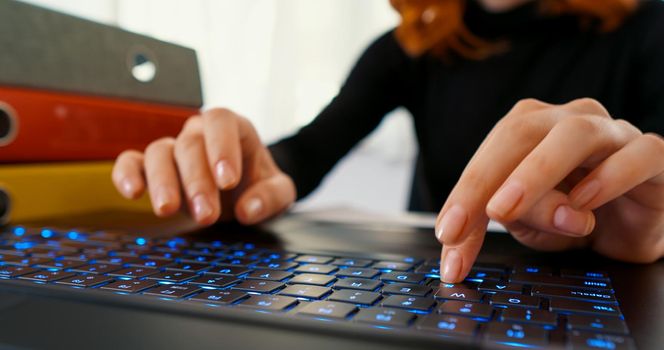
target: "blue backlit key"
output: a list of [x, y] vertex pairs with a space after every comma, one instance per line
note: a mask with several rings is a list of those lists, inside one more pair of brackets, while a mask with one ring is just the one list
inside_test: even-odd
[[339, 277], [347, 277], [366, 278], [370, 279], [375, 277], [379, 275], [380, 271], [375, 269], [359, 268], [345, 268], [340, 270], [335, 274]]
[[382, 293], [387, 294], [396, 294], [418, 296], [425, 296], [431, 292], [431, 288], [427, 286], [421, 285], [410, 284], [396, 283], [391, 283], [386, 285], [382, 289]]
[[548, 332], [541, 327], [530, 325], [492, 322], [489, 323], [486, 331], [487, 339], [491, 342], [519, 347], [540, 346], [548, 345]]
[[402, 262], [388, 261], [379, 261], [371, 266], [371, 268], [380, 270], [399, 271], [407, 271], [412, 269], [414, 264]]
[[550, 299], [550, 310], [552, 311], [568, 313], [573, 313], [594, 314], [612, 316], [620, 316], [621, 313], [618, 306], [610, 304], [585, 302], [576, 300], [556, 299]]
[[568, 269], [562, 269], [560, 272], [562, 277], [576, 278], [587, 279], [597, 279], [607, 281], [609, 281], [609, 277], [607, 272], [601, 271], [587, 271]]
[[232, 304], [237, 302], [249, 296], [249, 294], [240, 291], [232, 290], [208, 290], [194, 296], [189, 300], [218, 304]]
[[114, 256], [112, 257], [106, 257], [100, 258], [95, 261], [98, 263], [102, 263], [118, 265], [123, 265], [136, 262], [140, 262], [141, 260], [135, 258], [125, 257]]
[[0, 266], [0, 278], [6, 279], [10, 278], [14, 278], [23, 275], [29, 274], [40, 270], [29, 267], [21, 266]]
[[267, 293], [271, 293], [285, 286], [286, 284], [274, 281], [258, 280], [246, 280], [232, 287], [233, 289], [240, 290], [248, 292]]
[[178, 264], [167, 266], [164, 268], [168, 271], [179, 271], [184, 272], [199, 273], [208, 269], [210, 266], [205, 264], [187, 263], [178, 263]]
[[313, 264], [304, 264], [306, 265], [302, 265], [295, 269], [295, 272], [304, 273], [330, 274], [338, 269], [338, 267], [333, 265]]
[[585, 315], [573, 314], [567, 316], [567, 328], [573, 330], [584, 330], [603, 333], [607, 333], [628, 334], [628, 330], [624, 321], [617, 317], [607, 317], [592, 315]]
[[428, 311], [435, 305], [435, 301], [431, 298], [427, 298], [411, 296], [399, 295], [391, 295], [384, 299], [380, 304], [384, 307], [393, 307], [411, 310]]
[[354, 289], [361, 290], [370, 291], [374, 290], [382, 285], [381, 281], [368, 279], [350, 278], [344, 278], [337, 281], [334, 286], [335, 289]]
[[460, 301], [450, 300], [451, 301], [446, 301], [438, 307], [438, 313], [460, 315], [468, 317], [487, 319], [490, 319], [493, 313], [493, 309], [490, 305]]
[[512, 308], [504, 309], [501, 315], [501, 320], [506, 322], [517, 323], [530, 323], [545, 326], [555, 327], [557, 323], [557, 314], [547, 311], [534, 309]]
[[143, 292], [143, 294], [147, 295], [163, 297], [170, 298], [182, 298], [188, 296], [201, 290], [201, 288], [197, 286], [193, 285], [168, 285], [162, 285], [152, 289]]
[[214, 267], [204, 272], [206, 274], [225, 275], [236, 276], [240, 276], [247, 273], [251, 272], [252, 270], [246, 267], [241, 266], [223, 265], [219, 265]]
[[298, 303], [297, 299], [292, 297], [277, 295], [279, 296], [271, 295], [251, 295], [250, 297], [240, 304], [241, 305], [247, 307], [256, 308], [266, 310], [274, 311], [278, 311], [286, 309]]
[[153, 269], [159, 269], [169, 265], [170, 265], [174, 264], [170, 261], [162, 260], [151, 259], [147, 259], [149, 260], [137, 260], [129, 263], [130, 268], [131, 267], [141, 267]]
[[181, 256], [177, 258], [177, 261], [184, 263], [192, 263], [209, 264], [219, 260], [219, 257], [213, 256], [197, 255], [199, 256], [193, 255], [187, 255], [185, 256]]
[[506, 306], [514, 307], [533, 308], [538, 308], [540, 303], [540, 298], [531, 296], [523, 295], [497, 293], [491, 296], [491, 305]]
[[31, 266], [38, 265], [53, 261], [49, 258], [27, 257], [12, 257], [8, 256], [3, 258], [3, 265], [20, 266]]
[[204, 275], [199, 277], [188, 282], [190, 284], [195, 284], [201, 286], [213, 287], [218, 288], [224, 288], [229, 286], [240, 281], [232, 276], [227, 276], [221, 275], [217, 276], [213, 275]]
[[411, 283], [417, 284], [421, 282], [425, 279], [425, 274], [402, 272], [389, 272], [387, 273], [383, 273], [380, 277], [381, 280], [385, 282]]
[[95, 263], [93, 264], [85, 265], [77, 267], [72, 269], [72, 271], [85, 273], [100, 274], [104, 274], [122, 269], [122, 265], [117, 265], [101, 263]]
[[523, 285], [514, 283], [501, 282], [491, 281], [484, 281], [479, 285], [478, 289], [483, 292], [492, 293], [510, 293], [521, 294], [523, 289]]
[[327, 264], [334, 260], [332, 257], [324, 256], [307, 255], [303, 255], [298, 257], [293, 261], [302, 263], [319, 264]]
[[420, 330], [432, 332], [452, 336], [472, 337], [477, 329], [478, 322], [469, 318], [450, 315], [444, 315], [432, 314], [424, 317], [421, 321], [417, 323], [417, 328]]
[[337, 290], [327, 299], [333, 301], [344, 302], [367, 306], [372, 305], [381, 298], [380, 293], [364, 291], [352, 290]]
[[159, 273], [159, 271], [154, 269], [149, 268], [137, 267], [132, 267], [124, 269], [116, 271], [110, 272], [107, 275], [127, 278], [135, 279], [133, 278], [141, 278], [149, 276], [155, 274]]
[[80, 287], [91, 287], [114, 280], [112, 278], [107, 276], [101, 275], [79, 275], [72, 277], [56, 281], [55, 283], [59, 284]]
[[120, 280], [103, 286], [100, 289], [118, 292], [129, 293], [136, 293], [151, 287], [157, 285], [157, 282], [152, 280]]
[[340, 266], [346, 266], [350, 267], [363, 268], [369, 265], [374, 261], [370, 260], [364, 259], [344, 258], [334, 259], [330, 264]]
[[411, 321], [415, 318], [415, 314], [402, 310], [387, 308], [371, 308], [367, 309], [361, 309], [353, 319], [356, 322], [367, 323], [384, 326], [393, 327], [405, 327], [409, 325]]
[[86, 264], [84, 262], [69, 260], [51, 260], [51, 261], [38, 264], [37, 267], [43, 268], [60, 269], [68, 269], [78, 267]]
[[284, 295], [301, 298], [314, 299], [320, 299], [331, 292], [330, 288], [318, 286], [310, 285], [296, 285], [298, 284], [288, 286], [279, 292], [280, 295]]
[[192, 279], [198, 276], [198, 275], [192, 273], [179, 271], [165, 271], [157, 274], [146, 277], [149, 279], [154, 280], [161, 282], [180, 283]]
[[335, 276], [326, 275], [318, 274], [312, 274], [305, 273], [297, 275], [288, 281], [289, 283], [298, 284], [307, 284], [325, 286], [336, 280]]
[[474, 290], [455, 287], [450, 288], [442, 287], [437, 289], [435, 294], [435, 298], [442, 299], [458, 300], [474, 302], [478, 302], [482, 299], [482, 294]]
[[587, 279], [571, 278], [552, 276], [546, 276], [534, 274], [520, 273], [522, 274], [514, 274], [510, 276], [510, 281], [518, 283], [536, 285], [558, 286], [572, 288], [583, 288], [592, 289], [611, 290], [612, 288], [611, 284], [607, 281]]
[[571, 288], [548, 286], [533, 286], [532, 291], [532, 295], [535, 296], [554, 297], [561, 298], [582, 300], [594, 302], [617, 303], [615, 296], [612, 292], [604, 290], [598, 290], [578, 288]]
[[503, 275], [499, 272], [494, 271], [478, 270], [472, 270], [466, 278], [467, 280], [479, 282], [486, 281], [498, 281], [502, 279]]
[[628, 336], [591, 333], [576, 331], [572, 331], [568, 333], [568, 344], [572, 350], [635, 350], [636, 348], [633, 338], [627, 337]]
[[552, 275], [552, 269], [549, 267], [538, 266], [528, 265], [524, 265], [522, 266], [517, 266], [513, 268], [512, 272], [515, 274], [527, 274], [531, 275], [550, 276]]
[[343, 319], [358, 309], [355, 305], [330, 301], [317, 301], [309, 303], [301, 308], [298, 313], [304, 315], [317, 317], [339, 319]]
[[425, 265], [418, 266], [415, 270], [416, 273], [422, 273], [428, 275], [440, 276], [440, 265]]
[[75, 274], [71, 272], [66, 272], [62, 270], [52, 271], [43, 270], [45, 271], [40, 271], [25, 275], [20, 276], [17, 278], [21, 279], [33, 281], [38, 282], [50, 282], [74, 276]]
[[282, 281], [288, 278], [293, 276], [293, 274], [289, 272], [285, 271], [277, 270], [256, 270], [245, 277], [248, 279], [255, 279], [273, 281]]
[[289, 270], [297, 267], [299, 264], [290, 261], [276, 260], [272, 260], [268, 261], [262, 262], [256, 264], [256, 268], [264, 269], [283, 270]]

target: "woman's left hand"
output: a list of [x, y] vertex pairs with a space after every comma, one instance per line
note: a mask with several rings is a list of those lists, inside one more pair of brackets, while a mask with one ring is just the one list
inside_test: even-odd
[[578, 99], [564, 105], [553, 105], [530, 99], [521, 101], [494, 127], [470, 161], [440, 212], [436, 226], [436, 236], [443, 245], [441, 256], [441, 278], [449, 283], [459, 282], [467, 275], [482, 245], [488, 220], [493, 219], [505, 225], [514, 237], [524, 245], [541, 250], [552, 251], [588, 247], [608, 257], [624, 261], [642, 263], [653, 262], [664, 256], [664, 140], [660, 135], [644, 133], [626, 121], [613, 119], [601, 104], [591, 99]]

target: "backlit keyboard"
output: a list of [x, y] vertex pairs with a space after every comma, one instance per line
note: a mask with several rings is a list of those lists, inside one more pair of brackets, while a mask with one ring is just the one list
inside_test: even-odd
[[181, 237], [152, 239], [109, 232], [88, 232], [39, 228], [11, 227], [4, 230], [0, 237], [0, 278], [71, 288], [93, 289], [101, 293], [139, 294], [167, 301], [177, 301], [213, 307], [247, 309], [301, 318], [309, 322], [342, 322], [377, 328], [451, 337], [467, 338], [486, 346], [526, 348], [556, 346], [572, 349], [635, 349], [608, 276], [606, 272], [556, 269], [545, 266], [511, 266], [477, 263], [464, 283], [448, 284], [439, 281], [439, 259], [408, 257], [390, 260], [272, 250], [252, 244], [217, 241], [198, 241]]

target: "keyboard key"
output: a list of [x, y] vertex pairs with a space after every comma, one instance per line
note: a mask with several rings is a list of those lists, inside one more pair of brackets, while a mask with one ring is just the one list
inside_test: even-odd
[[246, 280], [231, 288], [239, 290], [250, 292], [265, 293], [271, 293], [285, 286], [285, 284], [280, 282], [260, 280]]
[[435, 298], [440, 299], [446, 299], [467, 301], [474, 302], [478, 302], [482, 299], [482, 294], [474, 290], [454, 287], [452, 288], [447, 288], [443, 287], [436, 290]]
[[0, 266], [0, 278], [6, 279], [10, 278], [14, 278], [20, 276], [28, 274], [33, 273], [40, 270], [29, 267], [19, 266]]
[[154, 280], [161, 282], [165, 282], [180, 283], [191, 279], [198, 276], [198, 275], [191, 273], [187, 272], [175, 271], [165, 271], [157, 274], [146, 277], [149, 279]]
[[534, 275], [547, 276], [551, 276], [553, 271], [550, 267], [535, 266], [529, 265], [519, 266], [513, 268], [512, 271], [513, 274], [525, 274]]
[[257, 263], [256, 268], [264, 269], [283, 270], [289, 270], [295, 268], [299, 266], [299, 264], [290, 261], [276, 260], [270, 260], [272, 261]]
[[56, 271], [40, 271], [25, 275], [20, 276], [17, 278], [21, 279], [39, 282], [50, 282], [70, 277], [74, 276], [75, 274], [71, 272], [66, 272], [62, 270]]
[[417, 273], [397, 272], [390, 272], [388, 273], [383, 273], [380, 277], [381, 280], [385, 282], [389, 282], [410, 283], [417, 284], [425, 280], [425, 275]]
[[476, 270], [472, 270], [466, 278], [468, 280], [487, 281], [491, 280], [492, 281], [498, 281], [502, 279], [503, 278], [503, 274], [499, 272], [494, 271]]
[[345, 277], [366, 278], [371, 279], [379, 275], [380, 271], [374, 269], [360, 268], [345, 268], [338, 271], [336, 275], [340, 277]]
[[69, 269], [85, 265], [85, 262], [66, 260], [51, 260], [51, 261], [38, 264], [37, 267], [44, 268]]
[[143, 292], [143, 294], [147, 295], [163, 297], [172, 298], [182, 298], [197, 292], [201, 290], [201, 288], [197, 286], [193, 285], [174, 285], [168, 284], [166, 285], [161, 285], [157, 287]]
[[247, 307], [257, 308], [265, 310], [278, 311], [286, 309], [298, 303], [298, 299], [290, 297], [278, 295], [279, 296], [271, 295], [250, 295], [249, 298], [242, 302], [240, 305]]
[[107, 275], [127, 278], [141, 278], [149, 276], [158, 273], [159, 271], [154, 269], [138, 267], [132, 267], [124, 269], [116, 271], [110, 272]]
[[323, 264], [327, 264], [333, 261], [334, 260], [332, 257], [324, 256], [307, 255], [303, 255], [298, 257], [293, 261], [302, 263]]
[[259, 255], [259, 257], [265, 259], [278, 260], [289, 261], [294, 259], [297, 255], [297, 254], [288, 253], [284, 252], [270, 251], [265, 251]]
[[[218, 304], [232, 304], [237, 302], [249, 296], [249, 294], [240, 291], [232, 290], [208, 290], [203, 292], [192, 297], [190, 300]], [[230, 278], [228, 277], [218, 277], [221, 278]]]
[[147, 280], [120, 280], [106, 285], [99, 288], [101, 289], [119, 292], [136, 293], [151, 287], [157, 285], [157, 281]]
[[385, 326], [396, 327], [406, 327], [415, 318], [414, 314], [406, 311], [388, 308], [371, 308], [367, 309], [361, 309], [353, 319], [357, 322], [368, 323]]
[[160, 260], [151, 259], [149, 260], [137, 260], [129, 263], [130, 268], [131, 267], [139, 267], [155, 269], [159, 269], [165, 267], [169, 265], [173, 265], [174, 264], [170, 261]]
[[384, 307], [394, 307], [407, 309], [411, 310], [428, 311], [435, 305], [435, 301], [433, 299], [420, 297], [399, 295], [391, 295], [384, 299], [381, 304]]
[[397, 294], [404, 295], [421, 296], [425, 296], [431, 292], [431, 288], [427, 286], [410, 284], [394, 283], [385, 285], [382, 289], [382, 294]]
[[350, 290], [338, 290], [333, 293], [327, 300], [335, 301], [344, 302], [367, 306], [372, 305], [381, 297], [380, 293], [364, 291]]
[[146, 256], [147, 259], [154, 259], [159, 260], [174, 261], [179, 258], [183, 256], [183, 255], [177, 252], [149, 252]]
[[550, 326], [555, 327], [557, 323], [557, 314], [547, 311], [534, 309], [512, 308], [504, 309], [501, 315], [501, 320], [506, 322], [517, 323], [531, 323], [546, 326]]
[[442, 303], [438, 308], [438, 313], [460, 315], [468, 317], [473, 317], [477, 318], [490, 319], [493, 313], [493, 309], [490, 305], [459, 301], [452, 300]]
[[618, 335], [599, 334], [576, 331], [572, 331], [568, 333], [568, 343], [572, 350], [635, 350], [636, 347], [633, 339], [629, 337]]
[[49, 258], [27, 257], [4, 257], [3, 260], [3, 265], [20, 266], [33, 266], [42, 264], [47, 263], [53, 261], [53, 260]]
[[583, 315], [573, 314], [567, 316], [567, 328], [573, 330], [586, 330], [596, 332], [609, 333], [628, 334], [628, 330], [624, 321], [616, 317], [606, 317], [590, 315]]
[[488, 324], [486, 332], [488, 340], [493, 342], [502, 343], [519, 343], [522, 347], [533, 346], [543, 346], [548, 344], [548, 332], [540, 327], [531, 325], [515, 324], [492, 322]]
[[453, 336], [472, 337], [477, 329], [478, 322], [469, 318], [446, 315], [431, 314], [426, 316], [417, 324], [417, 328], [421, 330], [434, 332], [447, 335]]
[[295, 276], [287, 282], [294, 284], [307, 284], [325, 286], [332, 282], [336, 281], [336, 277], [328, 275], [314, 274], [310, 274], [304, 273]]
[[310, 285], [296, 285], [298, 284], [288, 286], [279, 292], [280, 295], [285, 295], [289, 296], [306, 298], [311, 299], [321, 299], [332, 291], [330, 288], [318, 286]]
[[328, 301], [316, 301], [308, 304], [299, 310], [298, 314], [327, 318], [342, 319], [346, 318], [350, 314], [357, 310], [356, 306], [351, 304]]
[[123, 257], [113, 256], [115, 257], [108, 257], [100, 258], [96, 260], [97, 263], [101, 263], [117, 265], [123, 265], [136, 262], [140, 262], [141, 260], [135, 258]]
[[229, 286], [235, 283], [241, 281], [232, 276], [227, 276], [221, 275], [217, 276], [213, 275], [204, 275], [192, 280], [187, 283], [189, 284], [193, 284], [201, 286], [213, 287], [218, 288], [224, 288]]
[[425, 265], [418, 266], [415, 270], [416, 273], [422, 273], [428, 275], [433, 275], [440, 276], [440, 265]]
[[506, 294], [501, 293], [492, 295], [491, 300], [491, 304], [495, 305], [514, 306], [528, 308], [538, 308], [540, 303], [540, 299], [536, 297], [524, 295]]
[[345, 279], [340, 279], [335, 283], [334, 288], [337, 289], [355, 289], [359, 290], [372, 291], [376, 289], [382, 285], [381, 281], [375, 280], [366, 279], [350, 278], [343, 278]]
[[305, 264], [307, 265], [302, 265], [295, 269], [295, 272], [306, 273], [329, 274], [339, 269], [337, 268], [339, 267], [332, 265], [310, 264]]
[[359, 268], [363, 268], [369, 265], [374, 261], [365, 259], [343, 258], [339, 258], [331, 262], [332, 265], [341, 266], [355, 267]]
[[177, 258], [178, 263], [179, 262], [184, 263], [191, 263], [210, 264], [219, 260], [219, 257], [214, 256], [192, 255], [187, 255]]
[[618, 307], [615, 305], [600, 303], [593, 303], [573, 300], [559, 299], [550, 299], [550, 310], [553, 311], [577, 313], [595, 314], [613, 316], [620, 316], [621, 313]]
[[574, 278], [587, 279], [597, 279], [607, 281], [609, 281], [609, 277], [607, 272], [601, 271], [587, 271], [568, 269], [562, 269], [560, 272], [562, 277]]
[[478, 289], [483, 292], [494, 293], [510, 293], [521, 294], [524, 287], [520, 284], [502, 282], [488, 281], [484, 281], [479, 285]]
[[553, 276], [545, 276], [533, 274], [515, 274], [510, 277], [510, 281], [513, 282], [525, 284], [538, 285], [559, 286], [571, 288], [575, 287], [579, 288], [596, 289], [611, 290], [612, 288], [609, 282], [605, 281], [573, 278], [568, 278]]
[[242, 266], [219, 265], [219, 266], [213, 267], [205, 272], [205, 274], [227, 275], [234, 276], [240, 276], [248, 273], [252, 271], [252, 270]]
[[178, 264], [167, 266], [164, 268], [168, 271], [178, 271], [185, 272], [198, 273], [202, 272], [206, 270], [211, 267], [209, 265], [192, 263], [178, 263]]
[[382, 270], [405, 271], [411, 270], [413, 268], [413, 264], [401, 262], [387, 261], [379, 261], [371, 266], [371, 268], [376, 269]]
[[553, 297], [599, 302], [617, 303], [614, 294], [605, 290], [597, 290], [585, 289], [571, 288], [547, 286], [533, 286], [532, 291], [532, 295], [536, 296]]
[[293, 274], [289, 272], [285, 271], [275, 270], [256, 270], [245, 277], [248, 279], [254, 279], [274, 281], [282, 281], [293, 276]]
[[72, 269], [72, 271], [84, 273], [100, 274], [104, 274], [122, 269], [122, 265], [116, 265], [101, 263], [92, 263], [94, 264], [85, 265], [77, 267]]
[[101, 275], [93, 275], [79, 276], [81, 275], [72, 277], [56, 281], [55, 284], [60, 284], [81, 287], [91, 287], [114, 280], [112, 278], [107, 276]]

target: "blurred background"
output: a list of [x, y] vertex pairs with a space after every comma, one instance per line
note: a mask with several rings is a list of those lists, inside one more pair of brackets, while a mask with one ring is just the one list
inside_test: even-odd
[[[310, 121], [336, 94], [355, 61], [372, 40], [398, 24], [398, 16], [386, 0], [138, 0], [22, 0], [35, 4], [190, 47], [197, 51], [201, 70], [206, 108], [220, 106], [231, 108], [253, 121], [264, 141], [270, 143], [293, 132]], [[298, 204], [299, 208], [308, 209], [348, 206], [386, 213], [403, 211], [406, 207], [416, 146], [410, 116], [402, 109], [387, 116], [379, 128], [336, 167], [317, 191]]]

